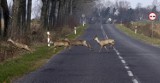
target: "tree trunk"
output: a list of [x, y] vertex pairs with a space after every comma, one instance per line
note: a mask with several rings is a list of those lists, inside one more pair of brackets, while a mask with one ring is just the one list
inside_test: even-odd
[[70, 0], [66, 0], [65, 3], [64, 9], [65, 11], [63, 17], [64, 15], [64, 25], [68, 25], [69, 15], [70, 11], [69, 13], [69, 4]]
[[12, 15], [11, 28], [11, 35], [12, 39], [14, 39], [19, 35], [19, 31], [18, 31], [20, 26], [19, 25], [19, 10], [20, 12], [19, 5], [21, 0], [13, 0], [13, 6]]
[[66, 0], [60, 0], [59, 5], [59, 7], [58, 12], [59, 10], [58, 14], [57, 23], [57, 27], [62, 27], [63, 26], [64, 18], [63, 19], [64, 15], [63, 17], [65, 10], [64, 12], [64, 7], [65, 3], [64, 5], [65, 1]]
[[69, 11], [70, 17], [73, 13], [73, 0], [70, 0], [69, 5]]
[[24, 35], [26, 31], [26, 0], [21, 0], [20, 4], [20, 8], [19, 15], [20, 16], [19, 18], [20, 24], [21, 22], [20, 29], [21, 35]]
[[48, 15], [47, 17], [48, 13], [47, 15], [48, 11], [48, 7], [47, 9], [49, 1], [50, 0], [42, 0], [43, 6], [42, 4], [41, 15], [41, 26], [46, 30], [48, 22]]
[[30, 30], [31, 20], [31, 14], [32, 4], [32, 0], [28, 0], [27, 11], [27, 24], [26, 22], [27, 26], [27, 29], [26, 30], [28, 34]]
[[[1, 7], [1, 23], [2, 23], [1, 25], [3, 24], [3, 27], [1, 27], [1, 35], [3, 38], [7, 36], [7, 31], [8, 31], [8, 22], [9, 22], [9, 9], [8, 9], [7, 0], [0, 0], [0, 7]], [[2, 22], [3, 21], [3, 22]], [[4, 24], [3, 23], [4, 23]]]
[[57, 0], [53, 1], [51, 1], [51, 6], [49, 18], [49, 27], [51, 30], [54, 26], [56, 18], [55, 14], [56, 10], [56, 4]]

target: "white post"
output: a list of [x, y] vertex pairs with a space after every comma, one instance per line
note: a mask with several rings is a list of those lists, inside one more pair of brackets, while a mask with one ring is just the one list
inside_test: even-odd
[[83, 22], [83, 28], [85, 24], [85, 14], [82, 14]]
[[137, 34], [137, 29], [135, 29], [135, 34]]
[[85, 24], [85, 23], [83, 20], [83, 28]]
[[76, 36], [77, 30], [76, 32], [77, 27], [74, 27], [74, 32]]
[[135, 34], [137, 34], [137, 26], [135, 26]]
[[50, 32], [48, 30], [47, 34], [48, 36], [47, 41], [48, 39], [47, 43], [48, 41], [48, 47], [50, 47]]

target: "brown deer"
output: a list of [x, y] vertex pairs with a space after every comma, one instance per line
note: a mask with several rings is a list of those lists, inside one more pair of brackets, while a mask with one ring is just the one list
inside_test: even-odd
[[92, 50], [91, 45], [85, 40], [72, 40], [64, 39], [67, 40], [70, 42], [70, 46], [85, 46], [89, 48], [91, 50]]
[[32, 52], [32, 51], [28, 46], [28, 45], [20, 43], [14, 41], [10, 38], [6, 41], [10, 42], [15, 46], [21, 49], [24, 49], [30, 52]]
[[50, 44], [53, 44], [54, 51], [57, 47], [61, 47], [64, 46], [66, 48], [64, 49], [69, 48], [70, 44], [70, 42], [65, 40], [58, 40], [53, 42], [51, 41], [50, 40]]
[[112, 39], [108, 39], [98, 40], [100, 39], [96, 36], [95, 35], [94, 39], [100, 46], [100, 48], [99, 53], [103, 47], [108, 51], [109, 50], [105, 47], [108, 46], [108, 45], [112, 47], [113, 47], [115, 43], [116, 42]]

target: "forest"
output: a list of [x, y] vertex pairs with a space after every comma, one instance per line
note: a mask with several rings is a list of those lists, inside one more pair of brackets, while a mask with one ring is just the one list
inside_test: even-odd
[[[15, 50], [14, 48], [10, 48], [13, 46], [6, 40], [12, 40], [12, 43], [15, 42], [22, 44], [22, 46], [21, 45], [19, 46], [15, 43], [13, 43], [19, 47], [24, 47], [23, 46], [23, 44], [30, 46], [34, 45], [36, 43], [42, 43], [46, 44], [47, 42], [47, 31], [50, 31], [52, 35], [52, 40], [57, 40], [65, 37], [67, 34], [72, 33], [74, 27], [76, 27], [80, 25], [80, 21], [82, 18], [82, 14], [90, 15], [89, 14], [89, 13], [92, 9], [92, 5], [94, 5], [94, 0], [45, 0], [0, 0], [0, 16], [1, 20], [0, 25], [0, 55], [1, 57], [6, 55], [7, 56], [12, 55], [11, 51]], [[35, 3], [39, 3], [36, 5], [35, 7]], [[7, 50], [9, 50], [9, 54], [8, 52]], [[9, 3], [12, 2], [12, 4]], [[32, 7], [34, 6], [35, 8]]]

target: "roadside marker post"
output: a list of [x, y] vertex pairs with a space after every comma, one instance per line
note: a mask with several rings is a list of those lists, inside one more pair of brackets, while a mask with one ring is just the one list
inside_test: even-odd
[[76, 36], [77, 30], [76, 32], [77, 27], [74, 27], [74, 33]]
[[47, 31], [47, 36], [48, 36], [47, 40], [48, 44], [48, 47], [50, 47], [50, 33], [51, 32]]
[[84, 28], [85, 23], [86, 25], [85, 18], [85, 14], [82, 14], [82, 17], [83, 21], [82, 22]]
[[85, 25], [85, 21], [83, 21], [83, 28]]
[[135, 34], [137, 34], [137, 26], [135, 26]]
[[153, 21], [152, 22], [152, 27], [151, 25], [152, 32], [151, 36], [153, 39], [153, 34], [154, 22], [156, 20], [157, 16], [155, 13], [151, 12], [149, 15], [149, 20]]

